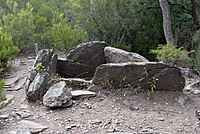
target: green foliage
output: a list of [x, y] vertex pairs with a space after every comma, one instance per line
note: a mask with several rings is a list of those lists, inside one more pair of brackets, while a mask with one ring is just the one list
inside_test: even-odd
[[148, 82], [148, 90], [147, 88], [148, 92], [153, 93], [155, 92], [156, 88], [156, 83], [158, 80], [158, 78], [153, 77], [151, 81]]
[[12, 40], [11, 36], [8, 36], [4, 33], [3, 32], [0, 27], [0, 72], [5, 71], [3, 70], [7, 69], [8, 65], [8, 61], [13, 59], [14, 57], [19, 51], [17, 47], [13, 46]]
[[132, 50], [131, 45], [132, 44], [126, 45], [127, 44], [122, 44], [119, 42], [111, 42], [111, 46], [117, 48], [127, 51], [131, 52], [130, 51]]
[[32, 5], [31, 7], [30, 3], [27, 3], [26, 7], [19, 10], [17, 10], [18, 8], [18, 3], [16, 2], [14, 2], [15, 8], [11, 11], [13, 12], [4, 15], [2, 19], [3, 19], [4, 24], [3, 26], [3, 30], [8, 34], [12, 36], [13, 43], [20, 49], [28, 48], [30, 49], [33, 45], [35, 40], [34, 33], [35, 28], [34, 25], [33, 20], [34, 22], [33, 10]]
[[126, 80], [126, 77], [122, 79], [120, 83], [120, 87], [124, 88], [128, 88], [128, 89], [132, 87], [132, 84]]
[[191, 62], [191, 60], [188, 56], [189, 53], [192, 53], [187, 51], [181, 48], [177, 48], [173, 45], [172, 44], [168, 44], [166, 45], [159, 45], [157, 49], [155, 50], [151, 50], [151, 53], [156, 54], [157, 58], [157, 60], [162, 61], [165, 63], [171, 64], [174, 65], [180, 65], [182, 66], [187, 64]]
[[[112, 46], [141, 54], [150, 60], [155, 60], [155, 56], [148, 52], [152, 49], [156, 49], [158, 44], [164, 44], [166, 43], [163, 31], [163, 24], [161, 8], [160, 9], [159, 1], [151, 0], [75, 0], [31, 0], [2, 0], [0, 3], [0, 26], [3, 27], [3, 31], [12, 36], [13, 44], [17, 46], [21, 49], [27, 48], [31, 51], [34, 43], [38, 43], [41, 48], [49, 48], [49, 47], [60, 50], [65, 50], [67, 51], [77, 45], [81, 42], [96, 40], [103, 40]], [[180, 31], [178, 35], [178, 46], [188, 50], [193, 50], [190, 38], [191, 33], [195, 32], [194, 16], [192, 12], [192, 5], [191, 1], [185, 0], [169, 0], [171, 15], [172, 30], [175, 31], [176, 25], [180, 25]], [[198, 13], [200, 11], [200, 1], [196, 0]]]
[[194, 64], [193, 62], [195, 68], [200, 69], [200, 30], [198, 30], [194, 36], [193, 39], [194, 43], [193, 43], [195, 51], [196, 50], [194, 54], [192, 55], [194, 60], [193, 59]]
[[[3, 87], [5, 83], [4, 80], [1, 80], [0, 83], [0, 102], [4, 101], [5, 99], [6, 101], [6, 97], [3, 93]], [[1, 108], [0, 107], [0, 109], [1, 109]]]
[[65, 9], [65, 13], [61, 12], [64, 8], [63, 6], [65, 2], [64, 0], [58, 1], [60, 2], [42, 0], [38, 1], [18, 0], [17, 1], [13, 0], [8, 0], [3, 4], [2, 8], [6, 7], [6, 10], [4, 11], [4, 15], [0, 16], [0, 21], [3, 28], [3, 31], [12, 36], [13, 44], [17, 46], [20, 50], [31, 51], [33, 47], [36, 42], [39, 44], [40, 48], [53, 48], [59, 50], [63, 50], [67, 51], [77, 45], [81, 42], [81, 43], [86, 41], [86, 32], [82, 30], [79, 26], [73, 23], [69, 22], [67, 17], [67, 15], [65, 19], [66, 11]]
[[33, 68], [38, 72], [42, 70], [45, 69], [45, 66], [42, 65], [42, 63], [39, 63]]
[[[1, 80], [0, 83], [0, 109], [4, 108], [9, 104], [10, 104], [13, 99], [14, 98], [8, 99], [5, 94], [3, 94], [3, 87], [5, 83], [4, 84], [4, 80]], [[1, 111], [0, 113], [1, 115]]]
[[62, 23], [55, 24], [44, 34], [44, 38], [49, 41], [50, 46], [59, 50], [64, 51], [62, 50], [68, 51], [79, 44], [79, 43], [87, 41], [86, 40], [86, 32], [81, 29], [76, 25], [70, 26], [72, 25], [66, 24], [68, 23], [60, 22]]

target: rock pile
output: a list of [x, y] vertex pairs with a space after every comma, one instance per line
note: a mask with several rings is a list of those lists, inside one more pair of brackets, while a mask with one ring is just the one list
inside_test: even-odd
[[[138, 54], [129, 52], [108, 46], [105, 42], [96, 41], [94, 42], [89, 42], [78, 46], [74, 50], [70, 51], [65, 60], [59, 59], [57, 55], [50, 49], [44, 49], [39, 52], [36, 58], [34, 65], [34, 69], [31, 71], [29, 79], [27, 82], [26, 94], [29, 101], [35, 101], [39, 100], [43, 101], [44, 105], [51, 107], [67, 107], [71, 105], [71, 99], [76, 96], [76, 97], [81, 95], [85, 96], [94, 96], [96, 93], [85, 91], [85, 92], [79, 89], [84, 89], [94, 84], [99, 85], [103, 87], [121, 88], [129, 86], [134, 87], [149, 88], [153, 88], [161, 90], [182, 90], [185, 85], [185, 80], [181, 73], [179, 68], [164, 64], [165, 63], [150, 62], [145, 58]], [[65, 78], [61, 78], [58, 83], [54, 84], [53, 86], [48, 84], [52, 77], [56, 72], [57, 71], [60, 76]], [[87, 81], [79, 78], [91, 79], [93, 81]], [[75, 88], [78, 91], [74, 91]]]

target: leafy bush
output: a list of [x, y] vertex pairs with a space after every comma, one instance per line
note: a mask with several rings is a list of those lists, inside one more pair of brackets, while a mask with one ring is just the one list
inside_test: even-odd
[[62, 22], [61, 22], [57, 24], [52, 25], [54, 26], [50, 28], [47, 33], [44, 34], [45, 37], [43, 38], [47, 38], [45, 40], [49, 41], [50, 47], [52, 47], [58, 50], [64, 51], [63, 50], [67, 51], [78, 45], [78, 44], [86, 41], [86, 32], [78, 27], [77, 25], [73, 25], [71, 26], [70, 24]]
[[117, 48], [127, 51], [129, 51], [130, 53], [131, 49], [131, 44], [127, 45], [123, 43], [121, 45], [121, 43], [117, 41], [118, 42], [111, 41], [111, 46]]
[[182, 48], [175, 48], [177, 47], [171, 44], [166, 44], [168, 45], [158, 45], [158, 48], [155, 50], [151, 50], [151, 53], [156, 54], [157, 58], [157, 60], [162, 61], [165, 63], [169, 64], [182, 66], [186, 66], [190, 65], [191, 60], [188, 55], [190, 53], [192, 53], [185, 50], [182, 50]]
[[19, 51], [19, 49], [17, 47], [13, 46], [12, 39], [12, 37], [10, 36], [8, 36], [4, 33], [3, 32], [1, 28], [0, 29], [0, 73], [6, 69], [7, 69], [8, 65], [8, 61], [13, 59], [16, 53], [17, 54]]

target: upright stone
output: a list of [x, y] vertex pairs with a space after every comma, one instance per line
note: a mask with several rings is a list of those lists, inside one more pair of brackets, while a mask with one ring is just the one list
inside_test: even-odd
[[88, 65], [82, 63], [76, 62], [73, 61], [68, 59], [64, 60], [62, 59], [58, 59], [57, 68], [58, 72], [62, 77], [69, 78], [79, 78], [92, 77], [94, 75], [93, 68]]
[[39, 51], [35, 61], [34, 63], [34, 67], [38, 65], [38, 64], [42, 64], [42, 66], [44, 66], [47, 71], [50, 75], [51, 76], [52, 76], [56, 73], [57, 65], [57, 54], [54, 54], [53, 49], [43, 49]]
[[53, 50], [51, 49], [43, 49], [39, 51], [36, 57], [33, 68], [30, 73], [29, 79], [27, 81], [25, 85], [26, 94], [28, 98], [29, 101], [33, 101], [42, 100], [43, 96], [46, 92], [47, 90], [46, 88], [47, 84], [51, 78], [56, 73], [57, 67], [57, 54], [54, 54]]
[[70, 59], [76, 62], [78, 62], [82, 64], [90, 66], [91, 70], [92, 73], [88, 75], [90, 75], [90, 76], [94, 74], [96, 67], [97, 67], [102, 64], [105, 64], [106, 62], [104, 54], [104, 49], [107, 45], [108, 46], [105, 42], [95, 41], [91, 42], [88, 42], [84, 44], [79, 45], [78, 47], [71, 51], [70, 52], [67, 56], [67, 59]]

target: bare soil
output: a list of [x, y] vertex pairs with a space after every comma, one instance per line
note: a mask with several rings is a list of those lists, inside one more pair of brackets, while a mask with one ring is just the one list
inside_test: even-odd
[[[48, 128], [40, 133], [43, 134], [97, 134], [114, 133], [123, 134], [127, 133], [134, 134], [164, 134], [162, 133], [171, 134], [199, 134], [200, 130], [195, 123], [198, 121], [195, 115], [195, 111], [200, 108], [200, 96], [191, 94], [186, 95], [179, 91], [155, 91], [151, 96], [146, 92], [137, 93], [132, 89], [104, 89], [96, 92], [98, 96], [87, 99], [75, 100], [74, 99], [72, 107], [68, 108], [50, 109], [42, 105], [42, 103], [31, 103], [27, 101], [24, 88], [17, 91], [4, 91], [7, 94], [16, 96], [12, 103], [1, 111], [4, 114], [9, 114], [8, 119], [0, 120], [0, 133], [5, 133], [8, 131], [16, 129], [19, 121], [24, 119], [36, 122], [42, 125], [48, 126]], [[12, 74], [23, 70], [27, 72], [33, 66], [34, 59], [28, 59], [28, 56], [19, 56], [13, 63], [10, 73]], [[27, 112], [29, 116], [20, 117], [17, 113], [20, 112]]]

